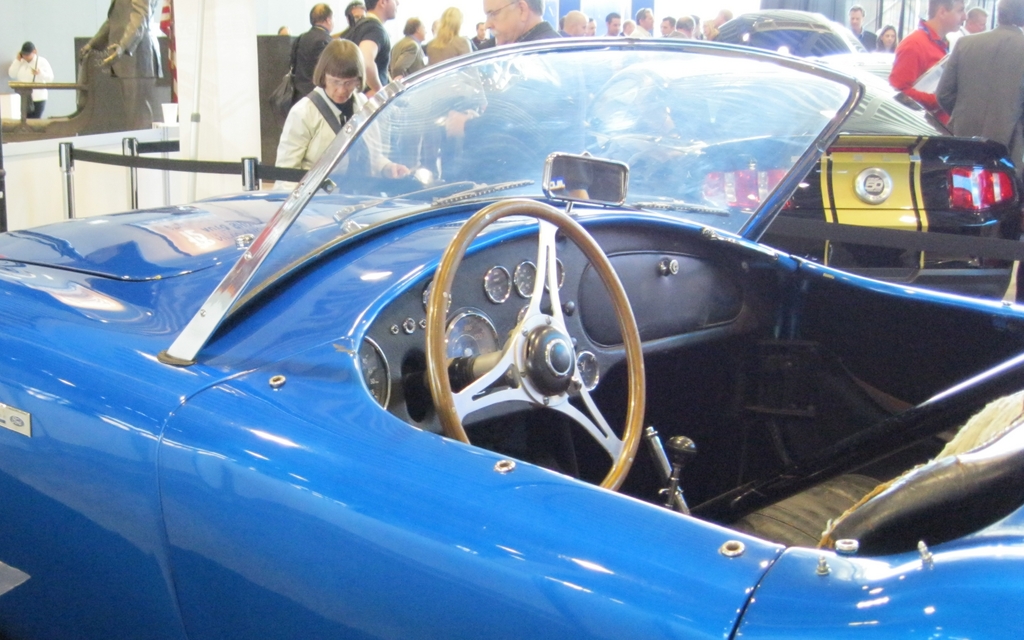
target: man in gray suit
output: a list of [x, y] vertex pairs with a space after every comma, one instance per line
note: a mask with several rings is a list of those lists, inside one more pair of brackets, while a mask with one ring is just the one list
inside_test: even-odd
[[1000, 0], [997, 11], [998, 26], [994, 30], [961, 38], [948, 60], [936, 93], [939, 104], [951, 115], [950, 127], [956, 136], [981, 136], [1007, 145], [1019, 176], [1024, 172], [1024, 130], [1024, 31], [1024, 0]]
[[392, 79], [404, 77], [425, 67], [427, 62], [421, 45], [425, 37], [425, 25], [416, 17], [408, 19], [404, 28], [404, 37], [392, 48], [389, 69], [389, 74]]
[[108, 12], [107, 19], [80, 52], [83, 57], [91, 51], [99, 51], [104, 57], [102, 65], [109, 65], [115, 77], [120, 78], [129, 120], [128, 124], [133, 129], [148, 128], [152, 123], [154, 79], [160, 74], [160, 60], [156, 33], [151, 28], [153, 19], [160, 14], [159, 0], [112, 0]]

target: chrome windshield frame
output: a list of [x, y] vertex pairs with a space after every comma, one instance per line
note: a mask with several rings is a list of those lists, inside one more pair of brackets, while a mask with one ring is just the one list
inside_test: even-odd
[[184, 366], [194, 364], [199, 353], [230, 314], [240, 306], [239, 301], [262, 264], [326, 180], [352, 142], [383, 107], [407, 89], [457, 68], [489, 60], [542, 51], [579, 50], [653, 50], [678, 51], [765, 60], [832, 80], [851, 88], [848, 99], [786, 177], [754, 213], [740, 232], [745, 238], [754, 233], [759, 236], [767, 226], [764, 213], [778, 207], [792, 193], [810, 165], [828, 146], [863, 94], [865, 88], [858, 81], [837, 71], [806, 61], [746, 47], [679, 40], [666, 41], [626, 38], [593, 38], [584, 43], [574, 39], [549, 40], [492, 48], [426, 68], [403, 80], [393, 81], [376, 94], [345, 126], [324, 155], [303, 178], [249, 248], [239, 259], [169, 347], [158, 354], [159, 361], [169, 365]]
[[158, 358], [162, 363], [180, 366], [192, 365], [200, 351], [234, 308], [241, 295], [269, 254], [292, 225], [315, 193], [324, 183], [334, 166], [364, 126], [381, 107], [403, 90], [404, 86], [400, 81], [394, 81], [373, 96], [368, 105], [349, 120], [325, 154], [330, 156], [331, 160], [317, 162], [303, 178], [257, 237], [207, 299], [167, 350], [159, 352]]

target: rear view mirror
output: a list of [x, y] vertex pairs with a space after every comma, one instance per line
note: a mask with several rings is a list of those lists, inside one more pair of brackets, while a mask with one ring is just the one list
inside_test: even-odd
[[575, 155], [555, 153], [549, 156], [545, 162], [543, 190], [548, 197], [561, 200], [620, 205], [626, 200], [629, 168], [627, 164], [586, 155]]

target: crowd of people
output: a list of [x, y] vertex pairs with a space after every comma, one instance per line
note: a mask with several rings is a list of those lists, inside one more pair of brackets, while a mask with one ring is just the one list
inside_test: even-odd
[[[352, 0], [345, 9], [346, 29], [334, 34], [333, 10], [327, 3], [318, 3], [310, 11], [310, 28], [296, 39], [291, 49], [290, 70], [295, 88], [292, 107], [286, 117], [278, 147], [276, 166], [307, 169], [320, 157], [343, 124], [370, 98], [393, 78], [403, 77], [424, 67], [481, 49], [511, 43], [560, 36], [542, 17], [543, 0], [516, 0], [502, 4], [498, 1], [484, 0], [484, 11], [488, 21], [476, 24], [476, 35], [472, 40], [461, 35], [463, 14], [456, 6], [446, 9], [432, 27], [432, 38], [426, 42], [426, 25], [418, 18], [408, 18], [403, 31], [404, 37], [392, 46], [383, 23], [396, 18], [399, 0]], [[371, 153], [369, 175], [397, 178], [408, 174], [408, 168]], [[583, 34], [597, 27], [583, 17]]]
[[928, 16], [900, 42], [895, 28], [887, 24], [876, 34], [864, 28], [865, 10], [858, 4], [849, 10], [849, 27], [867, 50], [895, 53], [889, 79], [890, 85], [927, 109], [956, 136], [985, 138], [1005, 144], [1019, 176], [1024, 176], [1024, 31], [1024, 0], [1002, 0], [998, 3], [995, 28], [989, 29], [989, 12], [982, 6], [967, 7], [964, 0], [928, 0]]
[[[431, 65], [474, 51], [511, 43], [562, 37], [585, 37], [597, 35], [597, 22], [580, 11], [569, 11], [561, 20], [557, 31], [543, 19], [543, 0], [482, 0], [486, 21], [475, 24], [475, 37], [462, 37], [463, 13], [456, 7], [450, 7], [432, 24], [432, 37], [428, 42], [424, 22], [415, 16], [406, 20], [402, 38], [393, 47], [383, 23], [396, 18], [399, 0], [352, 0], [345, 8], [346, 28], [335, 33], [332, 7], [325, 3], [316, 4], [310, 11], [310, 28], [296, 39], [291, 50], [290, 68], [295, 88], [292, 107], [287, 116], [279, 143], [276, 164], [282, 167], [309, 169], [324, 151], [335, 134], [355, 111], [393, 78], [400, 78]], [[662, 37], [713, 39], [719, 27], [734, 16], [725, 9], [702, 27], [699, 16], [664, 17], [659, 25]], [[612, 13], [605, 17], [606, 36], [653, 37], [654, 17], [651, 9], [640, 9], [633, 20], [622, 21], [620, 14]], [[376, 173], [398, 177], [408, 172], [407, 168], [378, 158]], [[281, 28], [278, 35], [289, 35], [286, 27]], [[354, 46], [336, 44], [344, 41]]]
[[[461, 37], [463, 14], [457, 7], [448, 8], [433, 24], [431, 40], [427, 41], [425, 24], [417, 17], [406, 20], [403, 38], [392, 47], [384, 23], [397, 17], [398, 0], [352, 0], [345, 9], [346, 29], [333, 35], [333, 14], [328, 4], [316, 4], [310, 12], [311, 28], [297, 39], [292, 50], [292, 68], [297, 89], [294, 106], [287, 117], [278, 152], [278, 165], [309, 168], [326, 146], [329, 139], [363, 102], [393, 78], [402, 77], [430, 65], [488, 47], [559, 37], [588, 37], [596, 34], [596, 21], [576, 9], [563, 15], [557, 31], [543, 19], [543, 0], [482, 0], [486, 21], [476, 25], [474, 38]], [[887, 24], [877, 34], [865, 28], [865, 9], [857, 4], [849, 10], [849, 27], [868, 51], [894, 52], [890, 84], [930, 110], [957, 135], [988, 137], [1008, 145], [1020, 173], [1022, 152], [1022, 108], [1024, 96], [1024, 0], [1000, 0], [997, 27], [987, 32], [988, 12], [982, 7], [965, 8], [964, 0], [929, 0], [928, 18], [900, 42], [895, 28]], [[655, 29], [665, 38], [714, 39], [722, 25], [734, 17], [727, 9], [702, 23], [699, 16], [663, 17], [657, 25], [651, 8], [642, 8], [629, 20], [614, 12], [605, 17], [605, 36], [654, 37]], [[923, 86], [921, 79], [951, 52], [937, 86]], [[409, 170], [379, 158], [377, 169], [395, 177]]]

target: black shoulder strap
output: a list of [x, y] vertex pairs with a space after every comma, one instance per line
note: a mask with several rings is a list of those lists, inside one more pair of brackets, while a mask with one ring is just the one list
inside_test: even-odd
[[341, 121], [330, 108], [323, 96], [314, 90], [307, 95], [330, 126], [335, 134], [339, 133], [341, 129]]
[[365, 17], [358, 20], [348, 29], [347, 29], [342, 37], [343, 38], [358, 44], [355, 39], [355, 36], [357, 29], [366, 18]]
[[289, 66], [290, 73], [294, 74], [297, 60], [297, 54], [299, 42], [300, 37], [296, 37], [292, 44], [290, 56], [290, 68]]

